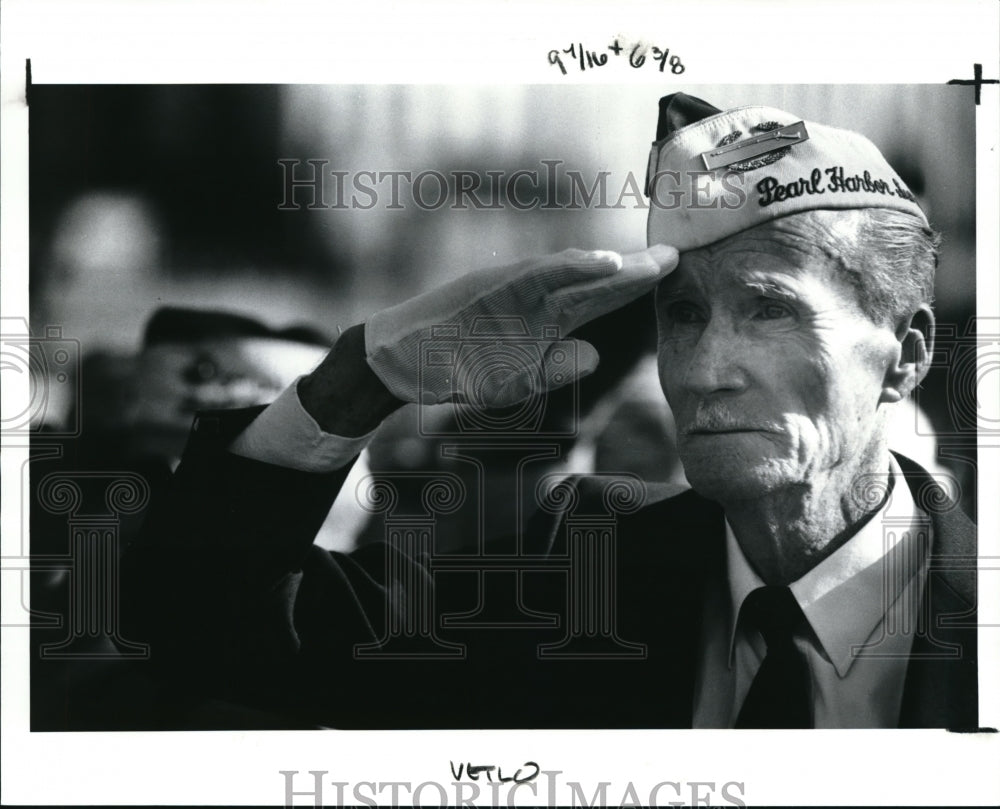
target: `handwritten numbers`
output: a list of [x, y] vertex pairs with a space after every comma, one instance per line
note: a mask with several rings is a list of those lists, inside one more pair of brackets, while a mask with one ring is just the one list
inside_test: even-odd
[[[668, 65], [672, 74], [677, 75], [685, 72], [685, 66], [677, 54], [671, 54], [670, 49], [652, 46], [641, 41], [635, 44], [623, 43], [618, 37], [611, 44], [607, 45], [604, 52], [585, 48], [582, 42], [572, 43], [566, 48], [549, 50], [548, 55], [548, 65], [557, 66], [564, 77], [574, 66], [581, 72], [605, 66], [609, 63], [609, 54], [615, 57], [625, 56], [630, 67], [634, 69], [641, 69], [647, 64], [656, 65], [660, 73], [665, 73]], [[647, 61], [647, 53], [651, 57]]]
[[654, 58], [659, 65], [659, 72], [663, 73], [667, 64], [669, 64], [673, 74], [680, 74], [684, 72], [685, 68], [679, 56], [675, 55], [668, 57], [670, 53], [670, 49], [661, 49], [654, 46], [651, 50]]
[[[583, 71], [597, 67], [601, 67], [608, 63], [608, 54], [604, 53], [599, 54], [592, 50], [585, 50], [582, 43], [575, 43], [561, 52], [568, 55], [573, 59], [578, 61], [580, 70]], [[550, 64], [551, 62], [551, 51], [550, 53]]]

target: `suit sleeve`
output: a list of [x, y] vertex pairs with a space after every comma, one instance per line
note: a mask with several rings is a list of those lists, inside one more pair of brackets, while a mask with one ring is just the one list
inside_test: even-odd
[[[202, 413], [196, 421], [184, 457], [167, 490], [154, 498], [142, 533], [125, 551], [122, 566], [122, 625], [126, 639], [149, 643], [152, 665], [160, 679], [200, 697], [206, 695], [336, 727], [461, 727], [486, 717], [499, 728], [515, 720], [510, 705], [536, 704], [531, 717], [551, 710], [542, 690], [519, 670], [517, 660], [532, 660], [541, 638], [518, 631], [461, 637], [469, 653], [435, 662], [417, 657], [372, 660], [355, 654], [359, 644], [378, 644], [393, 618], [396, 625], [406, 625], [409, 599], [403, 589], [414, 586], [447, 613], [474, 609], [479, 595], [476, 575], [439, 576], [435, 587], [427, 560], [411, 558], [386, 543], [368, 544], [349, 554], [326, 551], [312, 543], [351, 467], [327, 473], [299, 471], [244, 457], [227, 451], [234, 439], [261, 410]], [[550, 553], [556, 519], [547, 515], [545, 531], [533, 526], [525, 552]], [[482, 694], [491, 692], [490, 713], [483, 714]], [[545, 603], [557, 594], [545, 592]]]
[[[234, 699], [267, 702], [284, 690], [293, 689], [304, 664], [312, 667], [343, 663], [342, 679], [348, 688], [353, 645], [373, 641], [384, 624], [387, 599], [384, 580], [385, 548], [373, 548], [351, 555], [329, 553], [312, 543], [352, 465], [330, 473], [303, 472], [242, 457], [226, 451], [232, 441], [261, 410], [201, 413], [195, 422], [184, 457], [167, 490], [154, 497], [143, 531], [126, 549], [122, 562], [122, 623], [127, 638], [149, 643], [151, 663], [162, 677]], [[404, 559], [422, 575], [419, 563]]]
[[230, 452], [244, 457], [298, 470], [322, 473], [338, 470], [347, 465], [368, 445], [374, 436], [375, 430], [359, 437], [351, 438], [325, 433], [302, 405], [297, 389], [300, 378], [290, 385], [241, 432], [229, 447]]

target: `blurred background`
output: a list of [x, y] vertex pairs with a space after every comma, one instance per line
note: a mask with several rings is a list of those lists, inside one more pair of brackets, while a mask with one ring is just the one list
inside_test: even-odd
[[[272, 325], [302, 320], [327, 331], [467, 270], [573, 245], [628, 250], [644, 247], [645, 215], [628, 196], [619, 210], [452, 210], [453, 194], [438, 210], [420, 210], [402, 193], [403, 209], [388, 209], [385, 192], [371, 210], [308, 209], [309, 191], [298, 191], [299, 210], [279, 210], [285, 194], [283, 160], [325, 160], [327, 172], [472, 171], [484, 178], [489, 171], [538, 170], [544, 193], [570, 198], [566, 170], [579, 170], [591, 184], [599, 171], [607, 171], [612, 202], [631, 172], [641, 184], [655, 127], [657, 94], [644, 87], [513, 86], [502, 87], [370, 86], [42, 86], [35, 88], [31, 106], [32, 322], [60, 324], [89, 350], [136, 350], [148, 317], [160, 305], [173, 303], [248, 312]], [[974, 220], [974, 130], [971, 89], [946, 86], [694, 86], [681, 88], [722, 108], [763, 103], [868, 134], [921, 197], [933, 223], [947, 235], [938, 290], [939, 305], [950, 310], [968, 308], [974, 292], [971, 238]], [[556, 189], [545, 188], [545, 160], [562, 160]], [[333, 178], [326, 178], [326, 201], [336, 203]], [[434, 201], [437, 185], [428, 179], [423, 194]], [[312, 171], [304, 163], [296, 168], [301, 179]]]
[[[589, 182], [606, 170], [612, 201], [631, 173], [642, 183], [655, 124], [657, 95], [642, 87], [513, 86], [505, 87], [368, 86], [42, 86], [31, 99], [32, 320], [60, 324], [90, 349], [137, 349], [148, 316], [160, 305], [173, 303], [248, 312], [273, 325], [301, 320], [328, 331], [461, 272], [571, 245], [629, 250], [644, 247], [645, 215], [628, 196], [619, 210], [451, 210], [452, 197], [437, 210], [420, 210], [402, 193], [403, 209], [388, 209], [385, 192], [371, 210], [308, 209], [309, 191], [298, 191], [299, 210], [281, 210], [285, 170], [277, 160], [326, 160], [328, 172], [468, 171], [484, 177], [486, 171], [536, 170], [545, 178], [544, 160], [560, 160], [558, 199], [570, 199], [565, 170], [579, 170]], [[971, 89], [945, 86], [693, 86], [681, 88], [722, 108], [754, 103], [776, 106], [812, 119], [856, 129], [871, 137], [921, 197], [933, 223], [947, 235], [937, 298], [943, 308], [967, 309], [974, 293], [971, 238], [974, 220], [974, 128]], [[326, 179], [327, 202], [336, 202], [333, 178]], [[423, 194], [434, 201], [437, 185], [428, 179]], [[300, 179], [311, 171], [305, 163], [297, 167]]]
[[[572, 246], [630, 251], [646, 247], [643, 185], [660, 95], [646, 87], [596, 86], [33, 86], [30, 108], [31, 330], [70, 351], [69, 374], [49, 366], [48, 397], [33, 415], [34, 438], [61, 442], [62, 458], [41, 461], [31, 470], [34, 481], [53, 470], [129, 470], [144, 476], [155, 495], [179, 457], [195, 409], [265, 404], [296, 377], [314, 367], [338, 332], [377, 310], [466, 272]], [[652, 303], [646, 298], [587, 327], [586, 337], [601, 350], [602, 367], [576, 391], [553, 396], [543, 419], [557, 453], [517, 479], [515, 465], [483, 460], [492, 479], [482, 480], [481, 464], [441, 456], [440, 444], [458, 434], [450, 407], [430, 411], [420, 422], [415, 408], [405, 408], [386, 424], [359, 464], [318, 541], [341, 550], [382, 536], [382, 523], [356, 507], [353, 486], [367, 473], [447, 468], [501, 508], [512, 495], [529, 497], [546, 472], [631, 471], [649, 481], [685, 485], [673, 448], [670, 414], [655, 379]], [[949, 361], [975, 350], [975, 186], [973, 89], [947, 86], [691, 86], [678, 88], [723, 109], [759, 103], [865, 133], [876, 143], [919, 198], [934, 227], [944, 233], [936, 306]], [[945, 362], [932, 371], [914, 407], [902, 417], [895, 446], [934, 470], [950, 474], [963, 508], [975, 514], [975, 375], [956, 375]], [[521, 211], [506, 202], [487, 210], [456, 206], [455, 171], [478, 178], [477, 199], [492, 205], [491, 174], [503, 184], [518, 170], [538, 173], [538, 183], [521, 182], [518, 199], [534, 207]], [[390, 179], [364, 178], [377, 189], [377, 200], [350, 185], [361, 172], [437, 172], [450, 180], [443, 194], [432, 174], [421, 186], [426, 205], [416, 205], [405, 180], [393, 205]], [[38, 728], [99, 727], [102, 715], [67, 714], [66, 703], [40, 692], [32, 714]], [[66, 518], [34, 508], [31, 553], [66, 554]], [[51, 573], [33, 580], [32, 602], [56, 613], [65, 607], [66, 574]], [[605, 171], [608, 206], [570, 208], [570, 172], [579, 172], [587, 188]], [[319, 207], [310, 188], [288, 184], [312, 178], [312, 160], [324, 174]], [[457, 529], [474, 527], [476, 515], [461, 509], [449, 518]], [[141, 514], [122, 521], [123, 539], [140, 522]], [[108, 651], [107, 637], [93, 637], [92, 649]], [[342, 190], [331, 171], [347, 178]]]

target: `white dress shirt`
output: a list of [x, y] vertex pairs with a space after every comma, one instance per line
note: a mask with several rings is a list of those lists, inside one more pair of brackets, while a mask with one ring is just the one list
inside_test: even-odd
[[280, 394], [230, 445], [229, 450], [235, 454], [244, 457], [302, 471], [322, 473], [335, 471], [345, 465], [371, 442], [375, 431], [356, 438], [349, 438], [323, 432], [319, 425], [303, 407], [297, 393], [297, 387], [300, 377]]
[[[807, 659], [811, 680], [815, 728], [866, 728], [897, 727], [908, 659], [916, 629], [930, 543], [930, 521], [917, 507], [896, 460], [890, 456], [891, 492], [882, 507], [854, 537], [789, 587], [813, 631], [806, 636], [797, 636], [794, 641]], [[694, 707], [695, 728], [733, 728], [753, 679], [765, 655], [767, 647], [759, 633], [734, 620], [747, 594], [764, 583], [749, 564], [727, 521], [726, 528], [726, 571], [706, 591], [700, 667]]]

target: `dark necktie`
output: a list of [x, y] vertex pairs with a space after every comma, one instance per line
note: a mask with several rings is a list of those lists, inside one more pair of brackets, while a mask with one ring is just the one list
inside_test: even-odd
[[736, 722], [736, 728], [812, 728], [812, 712], [808, 666], [804, 656], [795, 646], [792, 637], [794, 632], [805, 625], [805, 617], [788, 587], [767, 586], [756, 589], [747, 596], [741, 609], [741, 620], [745, 620], [747, 628], [759, 630], [767, 645], [767, 653], [752, 683]]

